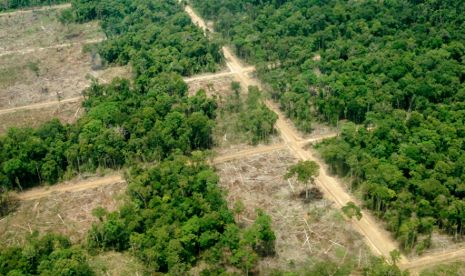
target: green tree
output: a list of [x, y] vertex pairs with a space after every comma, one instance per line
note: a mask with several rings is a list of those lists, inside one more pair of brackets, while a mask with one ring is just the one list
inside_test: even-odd
[[298, 163], [289, 167], [287, 172], [284, 177], [286, 179], [293, 178], [291, 177], [296, 177], [299, 183], [305, 186], [306, 198], [307, 200], [309, 195], [308, 192], [308, 185], [310, 182], [313, 186], [316, 176], [317, 178], [319, 174], [319, 166], [316, 162], [312, 161], [299, 161]]
[[356, 220], [360, 220], [362, 217], [361, 209], [356, 204], [352, 202], [348, 202], [342, 209], [343, 213], [350, 219], [355, 216], [358, 219]]

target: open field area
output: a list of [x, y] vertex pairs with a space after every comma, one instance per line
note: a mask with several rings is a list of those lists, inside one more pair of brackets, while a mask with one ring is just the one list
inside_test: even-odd
[[[231, 86], [231, 82], [234, 81], [234, 76], [221, 76], [221, 75], [217, 78], [210, 78], [210, 76], [218, 74], [209, 74], [204, 76], [209, 78], [205, 80], [201, 79], [197, 80], [194, 78], [187, 78], [186, 81], [189, 87], [189, 95], [195, 95], [196, 92], [201, 89], [205, 91], [209, 97], [215, 97], [219, 98], [228, 96], [232, 93]], [[222, 73], [217, 73], [220, 74]]]
[[25, 55], [14, 54], [5, 56], [0, 58], [0, 66], [3, 78], [0, 81], [0, 107], [4, 109], [14, 107], [44, 102], [55, 101], [76, 97], [81, 95], [82, 91], [88, 86], [89, 80], [85, 78], [91, 71], [91, 59], [88, 53], [82, 53], [82, 45], [75, 45], [70, 47], [33, 52]]
[[114, 276], [139, 275], [148, 275], [149, 273], [143, 263], [133, 256], [128, 253], [123, 253], [110, 251], [90, 257], [89, 262], [90, 265], [96, 274], [98, 276], [106, 276], [110, 275]]
[[95, 54], [83, 51], [83, 45], [105, 39], [97, 21], [81, 24], [72, 23], [64, 25], [59, 22], [58, 17], [62, 9], [52, 9], [48, 8], [38, 11], [16, 12], [1, 15], [0, 18], [0, 83], [0, 132], [5, 132], [7, 128], [24, 126], [35, 127], [53, 118], [58, 118], [64, 123], [73, 123], [82, 113], [79, 97], [84, 89], [89, 85], [92, 77], [102, 82], [108, 82], [117, 76], [131, 78], [131, 73], [128, 67], [115, 67], [103, 68]]

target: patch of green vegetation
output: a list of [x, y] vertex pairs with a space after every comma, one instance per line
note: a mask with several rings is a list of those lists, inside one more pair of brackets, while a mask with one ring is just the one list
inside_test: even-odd
[[19, 80], [21, 79], [22, 74], [20, 74], [24, 72], [24, 67], [20, 65], [16, 65], [18, 66], [13, 66], [6, 68], [0, 68], [0, 87], [2, 88], [6, 88], [14, 84]]
[[34, 61], [36, 62], [29, 61], [26, 66], [27, 66], [27, 68], [31, 71], [38, 77], [40, 74], [40, 67], [39, 69], [40, 62], [38, 61]]
[[95, 275], [100, 276], [112, 275], [114, 276], [137, 275], [151, 275], [145, 266], [145, 265], [136, 258], [132, 256], [128, 253], [124, 253], [108, 251], [94, 256], [89, 257], [88, 261], [90, 268], [94, 271]]

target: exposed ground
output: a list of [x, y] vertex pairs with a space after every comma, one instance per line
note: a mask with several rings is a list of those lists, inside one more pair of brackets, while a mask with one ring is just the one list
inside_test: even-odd
[[107, 252], [101, 253], [95, 256], [91, 256], [89, 260], [89, 264], [97, 276], [106, 276], [110, 275], [115, 276], [120, 276], [133, 275], [137, 276], [142, 275], [151, 275], [145, 268], [144, 264], [142, 263], [136, 258], [127, 253], [113, 252]]
[[83, 47], [88, 43], [99, 41], [105, 38], [97, 22], [63, 25], [57, 19], [60, 10], [70, 5], [58, 5], [60, 6], [46, 7], [31, 11], [22, 11], [0, 14], [0, 70], [0, 133], [13, 126], [27, 126], [34, 127], [53, 118], [59, 118], [62, 122], [70, 123], [76, 120], [82, 112], [79, 108], [82, 92], [89, 84], [91, 78], [95, 78], [102, 82], [106, 82], [117, 76], [130, 77], [131, 73], [128, 67], [112, 67], [104, 69], [95, 55], [83, 51]]
[[[235, 79], [230, 75], [225, 75], [221, 74], [212, 74], [206, 75], [202, 78], [186, 78], [185, 80], [189, 85], [189, 95], [195, 95], [196, 92], [201, 89], [205, 90], [205, 91], [209, 97], [218, 97], [216, 98], [224, 97], [231, 94], [231, 82]], [[213, 78], [212, 79], [212, 75], [217, 77]]]
[[70, 47], [45, 50], [32, 53], [25, 55], [8, 55], [0, 58], [0, 70], [4, 72], [3, 77], [0, 81], [0, 108], [4, 109], [32, 104], [59, 100], [73, 98], [81, 95], [82, 91], [88, 86], [89, 80], [85, 76], [90, 73], [91, 61], [88, 54], [82, 52], [82, 47], [77, 45]]
[[5, 133], [9, 128], [14, 127], [31, 127], [35, 128], [52, 119], [57, 118], [64, 123], [71, 123], [75, 121], [82, 114], [81, 103], [79, 102], [66, 102], [59, 105], [55, 105], [38, 109], [30, 110], [19, 110], [15, 112], [11, 112], [2, 114], [0, 110], [0, 135]]

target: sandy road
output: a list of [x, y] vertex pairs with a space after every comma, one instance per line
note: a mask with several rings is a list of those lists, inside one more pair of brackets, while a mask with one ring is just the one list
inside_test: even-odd
[[11, 108], [0, 110], [0, 115], [11, 113], [23, 110], [28, 110], [39, 109], [57, 105], [67, 103], [72, 103], [80, 101], [84, 98], [82, 97], [73, 97], [75, 98], [64, 99], [60, 101], [52, 101], [40, 103], [33, 104], [25, 106], [22, 106]]
[[3, 16], [12, 16], [20, 14], [28, 13], [37, 11], [41, 11], [57, 9], [61, 9], [70, 8], [71, 6], [70, 2], [65, 4], [55, 5], [50, 6], [34, 7], [27, 9], [17, 10], [19, 11], [4, 12], [0, 13], [0, 17]]
[[37, 199], [48, 196], [53, 193], [76, 192], [80, 191], [99, 187], [124, 182], [126, 181], [119, 175], [112, 175], [110, 176], [102, 177], [94, 179], [86, 180], [75, 182], [67, 182], [47, 187], [40, 187], [29, 190], [18, 194], [18, 199], [24, 201]]
[[429, 254], [425, 256], [409, 260], [409, 262], [399, 265], [402, 269], [406, 269], [410, 271], [414, 275], [418, 275], [422, 270], [430, 268], [438, 264], [444, 264], [457, 261], [465, 261], [465, 248], [461, 248], [461, 249]]

